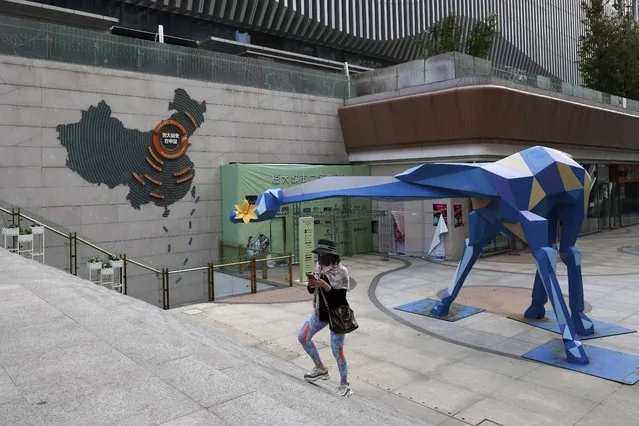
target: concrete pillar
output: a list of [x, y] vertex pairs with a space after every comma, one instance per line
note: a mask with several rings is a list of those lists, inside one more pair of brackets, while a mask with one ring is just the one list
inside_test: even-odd
[[[449, 231], [446, 237], [445, 243], [446, 247], [446, 260], [457, 261], [461, 258], [465, 244], [465, 240], [468, 236], [468, 218], [470, 203], [470, 199], [460, 198], [454, 198], [450, 200], [449, 213]], [[455, 206], [461, 206], [461, 225], [456, 227], [457, 220], [455, 217]]]
[[424, 210], [424, 203], [421, 201], [404, 202], [405, 218], [405, 243], [406, 255], [411, 256], [420, 257], [424, 256], [426, 248], [424, 242], [425, 229], [428, 229], [429, 218]]

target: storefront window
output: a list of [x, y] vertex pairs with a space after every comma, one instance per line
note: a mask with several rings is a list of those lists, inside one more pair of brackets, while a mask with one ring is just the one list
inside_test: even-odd
[[614, 207], [614, 226], [625, 226], [639, 223], [639, 165], [633, 164], [612, 165], [610, 174], [612, 185], [612, 203]]

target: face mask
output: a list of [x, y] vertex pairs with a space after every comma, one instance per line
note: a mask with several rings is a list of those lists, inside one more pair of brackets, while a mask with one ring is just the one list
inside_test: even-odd
[[318, 261], [321, 265], [326, 266], [330, 266], [332, 261], [332, 259], [330, 255], [324, 254], [322, 254], [318, 256]]

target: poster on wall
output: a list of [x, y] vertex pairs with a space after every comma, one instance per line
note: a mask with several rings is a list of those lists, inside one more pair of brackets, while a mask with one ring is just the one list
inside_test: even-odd
[[439, 221], [439, 218], [442, 217], [444, 218], [444, 221], [447, 225], [447, 204], [443, 203], [433, 203], [433, 226], [437, 226]]
[[314, 269], [314, 255], [312, 252], [315, 243], [314, 230], [315, 221], [313, 217], [299, 217], [299, 255], [300, 263], [299, 261], [300, 281], [302, 283], [307, 283], [306, 273], [313, 273]]
[[454, 212], [454, 228], [463, 226], [463, 216], [462, 205], [460, 204], [454, 204], [453, 208]]
[[393, 225], [393, 239], [395, 247], [395, 252], [398, 254], [405, 254], [405, 220], [404, 211], [392, 211]]

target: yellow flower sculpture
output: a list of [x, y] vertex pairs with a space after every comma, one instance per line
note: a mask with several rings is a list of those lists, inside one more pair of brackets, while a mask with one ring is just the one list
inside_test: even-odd
[[258, 220], [257, 214], [256, 216], [255, 211], [257, 209], [257, 205], [251, 205], [247, 200], [243, 200], [242, 204], [235, 205], [236, 211], [235, 219], [242, 219], [246, 225], [252, 220]]

